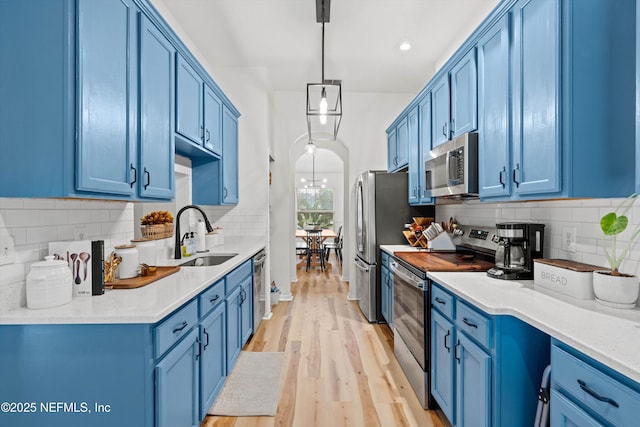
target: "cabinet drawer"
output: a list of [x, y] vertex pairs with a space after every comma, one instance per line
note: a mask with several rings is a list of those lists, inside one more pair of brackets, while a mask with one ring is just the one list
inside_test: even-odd
[[459, 301], [456, 301], [456, 324], [459, 330], [463, 331], [470, 337], [476, 340], [481, 345], [488, 349], [491, 347], [491, 341], [492, 321], [483, 314], [478, 311]]
[[198, 323], [198, 309], [196, 301], [192, 300], [188, 305], [171, 315], [154, 328], [154, 346], [156, 359], [161, 356], [193, 328]]
[[438, 286], [433, 285], [432, 288], [431, 302], [432, 306], [438, 310], [450, 320], [454, 319], [453, 318], [454, 302], [453, 296]]
[[608, 375], [602, 372], [585, 362], [556, 346], [552, 346], [551, 357], [552, 371], [552, 387], [565, 393], [578, 403], [588, 408], [614, 425], [619, 426], [626, 426], [637, 425], [638, 419], [638, 409], [640, 405], [640, 394]]
[[240, 285], [243, 279], [252, 274], [252, 263], [250, 259], [230, 273], [226, 277], [226, 291], [231, 291], [235, 286]]
[[212, 309], [220, 303], [224, 301], [225, 293], [225, 280], [221, 279], [200, 295], [198, 299], [200, 317], [202, 317], [208, 313]]

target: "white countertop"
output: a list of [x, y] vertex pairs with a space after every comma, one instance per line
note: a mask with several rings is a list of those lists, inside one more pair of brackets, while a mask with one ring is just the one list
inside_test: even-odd
[[428, 251], [421, 247], [413, 247], [407, 244], [405, 245], [380, 245], [380, 248], [384, 251], [392, 255], [395, 252], [423, 252], [428, 253]]
[[496, 315], [511, 315], [556, 338], [634, 380], [640, 383], [640, 308], [631, 310], [610, 308], [599, 305], [593, 300], [583, 301], [557, 294], [551, 291], [533, 289], [533, 281], [508, 281], [490, 278], [485, 273], [455, 272], [444, 273], [430, 272], [428, 277], [452, 292], [489, 314]]
[[[132, 289], [120, 289], [106, 290], [104, 295], [89, 297], [76, 297], [68, 304], [58, 307], [36, 310], [23, 307], [19, 309], [0, 314], [0, 325], [15, 324], [115, 324], [138, 323], [156, 323], [198, 294], [241, 264], [252, 257], [265, 246], [264, 242], [250, 239], [236, 239], [238, 242], [228, 242], [203, 255], [238, 253], [238, 255], [221, 265], [208, 267], [182, 267], [178, 272], [143, 287]], [[161, 265], [178, 265], [195, 257], [189, 257], [178, 260], [171, 260]]]

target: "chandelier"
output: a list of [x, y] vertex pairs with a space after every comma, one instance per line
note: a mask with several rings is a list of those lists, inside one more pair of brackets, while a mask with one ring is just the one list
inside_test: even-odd
[[331, 0], [316, 0], [316, 21], [322, 23], [321, 76], [321, 83], [307, 83], [307, 101], [306, 112], [309, 137], [313, 136], [317, 140], [336, 141], [341, 120], [342, 114], [341, 80], [329, 80], [325, 79], [324, 68], [324, 52], [325, 22], [329, 22], [330, 16], [330, 6]]
[[326, 188], [325, 184], [328, 180], [326, 178], [322, 178], [316, 179], [315, 174], [315, 155], [316, 153], [315, 150], [311, 153], [312, 157], [312, 179], [301, 178], [300, 182], [305, 183], [304, 188], [309, 189], [315, 189]]

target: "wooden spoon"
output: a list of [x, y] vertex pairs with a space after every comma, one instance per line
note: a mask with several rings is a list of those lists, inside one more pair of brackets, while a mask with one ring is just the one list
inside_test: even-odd
[[83, 281], [86, 281], [87, 278], [88, 262], [91, 257], [91, 255], [89, 253], [83, 252], [79, 254], [79, 257], [82, 262], [83, 262], [84, 266], [84, 276]]

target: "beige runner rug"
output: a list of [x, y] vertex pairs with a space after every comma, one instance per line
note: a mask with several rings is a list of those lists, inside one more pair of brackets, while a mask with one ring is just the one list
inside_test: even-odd
[[230, 416], [275, 416], [280, 393], [282, 372], [284, 365], [285, 357], [283, 352], [248, 352], [242, 351], [234, 369], [226, 380], [220, 393], [208, 412], [209, 415]]

